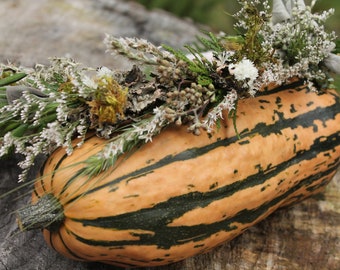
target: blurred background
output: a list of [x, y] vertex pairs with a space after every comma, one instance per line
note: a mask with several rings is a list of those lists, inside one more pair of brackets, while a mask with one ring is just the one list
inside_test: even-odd
[[[240, 7], [237, 0], [212, 0], [208, 1], [204, 0], [186, 0], [176, 1], [176, 5], [172, 0], [134, 0], [142, 4], [149, 9], [160, 8], [175, 14], [178, 16], [183, 18], [188, 17], [199, 23], [206, 24], [216, 31], [223, 31], [227, 33], [233, 32], [233, 20], [231, 15], [238, 11]], [[340, 36], [340, 1], [328, 0], [318, 0], [314, 8], [314, 11], [318, 11], [327, 10], [331, 8], [335, 8], [335, 14], [331, 17], [327, 23], [327, 27], [335, 31]], [[305, 0], [305, 4], [310, 4], [312, 0]]]
[[[239, 10], [240, 6], [237, 0], [183, 0], [175, 2], [171, 0], [134, 0], [142, 4], [149, 9], [163, 9], [175, 14], [176, 15], [183, 18], [189, 18], [198, 23], [209, 26], [212, 30], [217, 32], [222, 31], [228, 34], [232, 34], [235, 33], [233, 27], [234, 22], [232, 15]], [[330, 30], [335, 31], [339, 39], [340, 36], [340, 0], [318, 0], [313, 10], [317, 12], [334, 8], [336, 13], [327, 21], [326, 27]], [[340, 76], [336, 76], [336, 85], [339, 92], [340, 89]], [[311, 0], [305, 0], [306, 4], [310, 5]]]

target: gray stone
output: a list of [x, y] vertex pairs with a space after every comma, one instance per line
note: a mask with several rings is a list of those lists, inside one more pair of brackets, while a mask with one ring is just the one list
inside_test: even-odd
[[126, 64], [121, 58], [114, 58], [105, 52], [103, 41], [106, 33], [119, 37], [137, 37], [144, 38], [158, 45], [164, 43], [176, 47], [180, 47], [195, 40], [195, 36], [201, 33], [199, 28], [190, 21], [181, 20], [164, 11], [147, 11], [143, 6], [131, 1], [107, 0], [62, 0], [58, 1], [44, 0], [33, 1], [17, 0], [2, 0], [0, 4], [0, 62], [8, 61], [21, 64], [25, 66], [30, 66], [36, 63], [47, 64], [49, 57], [71, 57], [84, 64], [94, 67], [103, 65], [120, 68]]

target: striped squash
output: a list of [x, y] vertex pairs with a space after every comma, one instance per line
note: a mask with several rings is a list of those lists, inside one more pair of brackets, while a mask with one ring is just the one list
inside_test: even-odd
[[62, 148], [50, 156], [42, 169], [44, 177], [36, 182], [33, 197], [34, 206], [39, 207], [39, 216], [43, 216], [41, 207], [47, 209], [49, 222], [44, 224], [36, 220], [32, 208], [20, 210], [18, 214], [21, 226], [25, 228], [45, 227], [43, 233], [48, 244], [63, 255], [76, 260], [95, 261], [127, 267], [142, 266], [154, 266], [168, 264], [205, 252], [218, 245], [235, 237], [279, 208], [301, 200], [324, 189], [335, 173], [339, 164], [340, 148], [340, 108], [339, 97], [334, 90], [320, 94], [310, 91], [300, 82], [261, 92], [256, 98], [239, 100], [236, 124], [242, 138], [237, 138], [231, 120], [224, 116], [224, 125], [211, 137], [204, 134], [197, 136], [187, 133], [185, 127], [169, 127], [152, 141], [118, 162], [117, 167], [94, 178], [77, 177], [77, 171], [85, 165], [68, 166], [94, 154], [103, 147], [103, 140], [94, 136], [90, 137], [82, 147], [78, 149], [69, 157]]

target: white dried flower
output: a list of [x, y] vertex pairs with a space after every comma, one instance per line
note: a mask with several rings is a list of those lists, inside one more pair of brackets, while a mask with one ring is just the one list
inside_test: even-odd
[[176, 57], [169, 52], [164, 50], [160, 47], [156, 46], [144, 39], [132, 38], [117, 38], [111, 35], [106, 35], [104, 42], [107, 47], [107, 51], [108, 51], [115, 55], [118, 54], [123, 54], [130, 59], [146, 63], [147, 64], [156, 64], [158, 58], [162, 59], [166, 59], [170, 61], [176, 61]]
[[14, 143], [15, 142], [15, 138], [12, 136], [11, 132], [8, 132], [4, 135], [3, 140], [0, 149], [0, 157], [1, 157], [7, 154], [11, 147]]
[[243, 81], [248, 80], [252, 82], [253, 81], [258, 77], [258, 70], [255, 66], [253, 62], [248, 59], [245, 59], [245, 58], [236, 64], [230, 64], [229, 67], [229, 71], [233, 76], [234, 74], [235, 79], [239, 81]]
[[152, 141], [153, 136], [157, 135], [161, 130], [163, 126], [166, 121], [165, 115], [165, 111], [157, 107], [152, 110], [154, 114], [150, 121], [146, 121], [146, 122], [139, 125], [134, 125], [134, 131], [137, 135], [138, 139], [142, 140], [146, 142]]
[[123, 153], [124, 153], [123, 147], [124, 145], [124, 140], [119, 139], [114, 141], [113, 141], [105, 145], [105, 147], [100, 153], [100, 157], [104, 159], [109, 159], [116, 158]]
[[84, 75], [82, 79], [83, 84], [88, 87], [93, 89], [97, 89], [98, 85], [93, 79], [88, 76]]
[[57, 121], [55, 121], [51, 123], [48, 123], [46, 128], [43, 129], [40, 135], [42, 139], [45, 139], [56, 144], [56, 146], [60, 146], [64, 143], [64, 139], [60, 129], [60, 123]]
[[[213, 52], [211, 51], [205, 51], [207, 52], [203, 52], [202, 55], [204, 58], [210, 62], [212, 62], [214, 58]], [[188, 59], [193, 60], [195, 59], [195, 55], [191, 54], [188, 54], [186, 55]]]
[[104, 66], [103, 66], [99, 68], [97, 72], [97, 75], [99, 78], [104, 77], [112, 77], [114, 75], [113, 71], [108, 68]]
[[206, 129], [208, 133], [212, 133], [214, 127], [218, 119], [223, 119], [223, 111], [226, 110], [230, 111], [234, 109], [235, 109], [235, 104], [237, 100], [238, 97], [237, 92], [234, 88], [230, 92], [225, 95], [222, 101], [209, 112], [203, 121], [202, 126]]

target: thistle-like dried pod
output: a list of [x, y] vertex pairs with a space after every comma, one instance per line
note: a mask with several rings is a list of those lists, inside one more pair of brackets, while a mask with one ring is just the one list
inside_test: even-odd
[[291, 18], [292, 14], [292, 11], [295, 5], [300, 9], [304, 9], [305, 5], [304, 0], [273, 0], [272, 20], [273, 25], [274, 24], [279, 23], [287, 20]]

